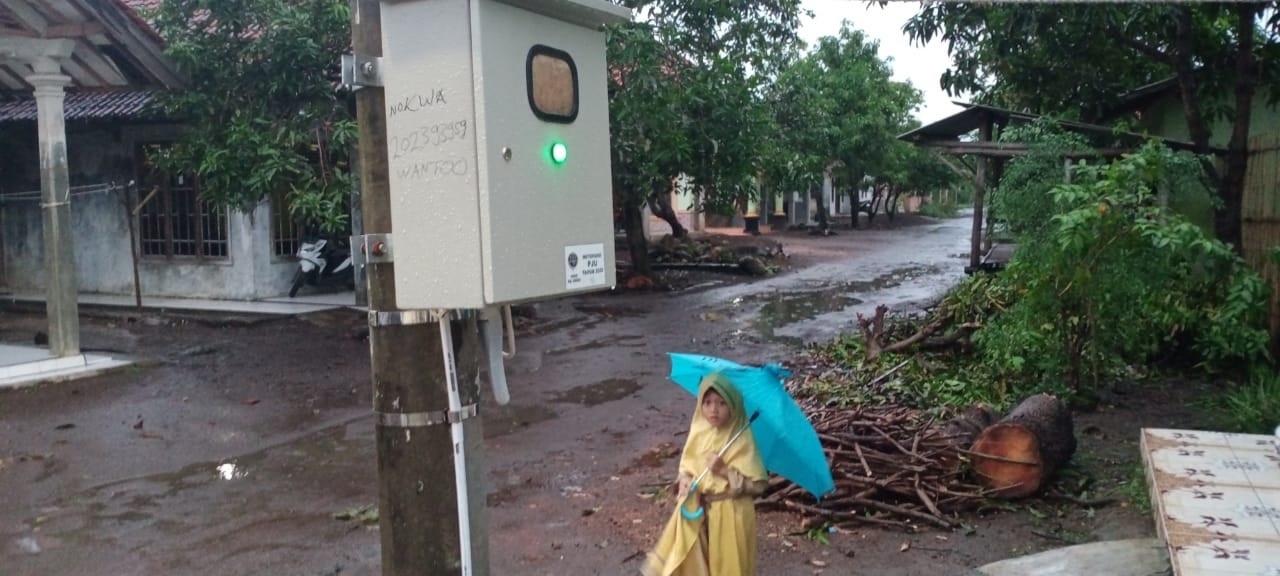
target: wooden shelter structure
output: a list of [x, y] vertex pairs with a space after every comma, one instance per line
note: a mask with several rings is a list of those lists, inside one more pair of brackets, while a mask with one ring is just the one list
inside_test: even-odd
[[[1042, 115], [979, 104], [954, 102], [965, 109], [950, 116], [899, 135], [899, 139], [933, 150], [946, 165], [970, 181], [974, 187], [973, 223], [967, 274], [982, 269], [999, 269], [1012, 253], [1011, 246], [992, 246], [992, 220], [984, 211], [988, 187], [999, 182], [1006, 160], [1029, 153], [1028, 145], [1021, 143], [999, 142], [999, 132], [1011, 124], [1036, 122]], [[1082, 158], [1112, 158], [1131, 152], [1153, 137], [1133, 132], [1118, 131], [1111, 127], [1068, 120], [1053, 120], [1063, 130], [1106, 139], [1118, 145], [1064, 154], [1064, 170], [1069, 178], [1071, 161]], [[1195, 150], [1191, 142], [1155, 137], [1174, 150]], [[976, 161], [972, 166], [965, 162], [964, 156], [974, 157]], [[984, 214], [986, 230], [984, 235]]]

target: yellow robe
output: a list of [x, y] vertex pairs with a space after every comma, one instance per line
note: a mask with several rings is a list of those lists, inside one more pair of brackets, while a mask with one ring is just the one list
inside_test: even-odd
[[[721, 458], [730, 470], [727, 478], [709, 472], [696, 487], [699, 493], [719, 499], [704, 504], [705, 513], [700, 519], [690, 520], [683, 517], [677, 505], [656, 546], [648, 555], [640, 571], [646, 576], [752, 576], [755, 572], [756, 542], [756, 519], [750, 485], [758, 486], [768, 478], [751, 430], [747, 429]], [[697, 406], [680, 462], [679, 473], [695, 479], [706, 466], [707, 454], [716, 454], [747, 420], [741, 395], [723, 375], [713, 374], [704, 378], [700, 386]], [[713, 428], [701, 414], [702, 398], [713, 387], [726, 401], [732, 409], [732, 422], [720, 428]], [[697, 496], [687, 499], [690, 510], [696, 507]]]

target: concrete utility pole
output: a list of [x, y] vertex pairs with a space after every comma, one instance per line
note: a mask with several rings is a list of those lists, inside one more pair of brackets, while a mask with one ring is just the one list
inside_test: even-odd
[[[395, 263], [375, 260], [372, 255], [367, 267], [373, 402], [377, 418], [376, 431], [382, 570], [384, 576], [429, 576], [462, 574], [462, 567], [453, 448], [449, 420], [458, 416], [450, 412], [440, 327], [426, 310], [397, 310], [395, 288]], [[352, 249], [376, 243], [375, 238], [392, 232], [384, 88], [368, 84], [355, 94], [359, 127], [359, 176], [362, 188], [363, 230], [368, 241]], [[464, 419], [467, 476], [472, 486], [468, 509], [473, 575], [488, 574], [484, 495], [479, 482], [483, 477], [482, 432], [479, 418]], [[474, 315], [465, 320], [452, 320], [453, 345], [457, 353], [459, 391], [464, 406], [474, 406], [478, 399], [477, 383], [479, 338]], [[382, 53], [381, 7], [378, 0], [352, 0], [352, 46], [357, 57], [380, 57]]]

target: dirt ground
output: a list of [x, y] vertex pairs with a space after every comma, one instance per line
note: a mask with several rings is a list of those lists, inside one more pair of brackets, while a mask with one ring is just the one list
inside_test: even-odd
[[[0, 575], [378, 575], [380, 563], [377, 526], [333, 515], [377, 502], [365, 315], [350, 309], [287, 317], [145, 314], [85, 309], [81, 324], [84, 347], [143, 358], [138, 367], [91, 379], [0, 392]], [[908, 310], [938, 295], [961, 276], [969, 221], [914, 219], [822, 239], [799, 232], [765, 233], [789, 254], [781, 274], [766, 278], [700, 273], [671, 284], [684, 289], [591, 295], [538, 303], [521, 319], [517, 355], [507, 363], [512, 404], [483, 406], [491, 574], [635, 574], [639, 555], [654, 542], [672, 506], [654, 487], [670, 481], [692, 406], [689, 396], [665, 380], [667, 351], [710, 353], [744, 361], [788, 361], [808, 342], [825, 341], [853, 327], [854, 315], [884, 302]], [[759, 532], [760, 574], [960, 574], [985, 563], [1072, 543], [1153, 535], [1151, 514], [1127, 503], [1124, 485], [1139, 469], [1138, 428], [1197, 426], [1186, 403], [1196, 389], [1190, 385], [1125, 383], [1107, 392], [1098, 411], [1074, 415], [1080, 450], [1064, 481], [1091, 484], [1093, 497], [1120, 496], [1120, 502], [1090, 509], [1062, 501], [1031, 500], [995, 507], [965, 519], [967, 528], [949, 532], [929, 528], [913, 535], [871, 528], [830, 534], [827, 544], [809, 539], [792, 515], [763, 512]], [[9, 309], [0, 312], [0, 342], [28, 342], [45, 323], [40, 311]]]

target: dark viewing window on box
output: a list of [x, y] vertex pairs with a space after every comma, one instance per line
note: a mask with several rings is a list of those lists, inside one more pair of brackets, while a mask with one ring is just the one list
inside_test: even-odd
[[577, 69], [572, 57], [566, 52], [542, 45], [535, 45], [529, 51], [526, 63], [526, 73], [528, 100], [533, 113], [539, 118], [550, 122], [571, 123], [577, 118], [579, 101]]

